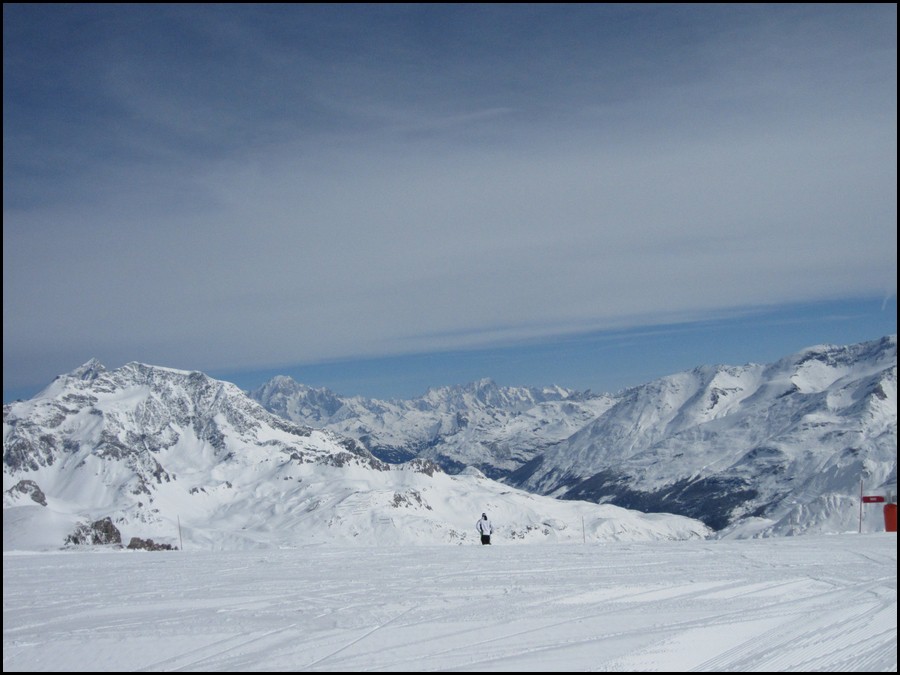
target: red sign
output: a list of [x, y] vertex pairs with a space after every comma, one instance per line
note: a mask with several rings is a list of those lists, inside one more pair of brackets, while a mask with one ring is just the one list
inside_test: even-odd
[[874, 496], [862, 496], [862, 503], [879, 503], [885, 501], [885, 497], [880, 495]]

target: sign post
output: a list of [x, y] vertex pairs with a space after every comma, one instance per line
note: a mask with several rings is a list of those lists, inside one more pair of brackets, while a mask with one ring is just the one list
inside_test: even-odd
[[862, 533], [863, 504], [868, 503], [881, 503], [886, 501], [886, 498], [882, 495], [863, 495], [863, 480], [861, 477], [860, 484], [859, 520], [859, 533]]

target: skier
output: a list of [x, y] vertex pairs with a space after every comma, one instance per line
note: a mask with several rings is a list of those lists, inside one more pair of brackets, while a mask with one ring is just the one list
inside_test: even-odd
[[477, 521], [476, 526], [477, 531], [481, 534], [481, 541], [482, 545], [487, 545], [491, 544], [490, 538], [493, 531], [493, 527], [486, 514], [483, 512], [481, 519]]

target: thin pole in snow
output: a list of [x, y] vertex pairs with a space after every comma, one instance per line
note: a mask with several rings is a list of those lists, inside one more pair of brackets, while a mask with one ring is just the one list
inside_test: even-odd
[[585, 524], [584, 520], [584, 516], [583, 515], [581, 519], [582, 521], [583, 539], [583, 543], [586, 544]]
[[859, 511], [859, 533], [862, 533], [862, 529], [863, 501], [862, 502], [863, 496], [863, 479], [861, 476], [860, 483], [860, 488]]
[[177, 516], [178, 528], [179, 536], [180, 548], [183, 552], [183, 543], [181, 527], [180, 522], [180, 516]]

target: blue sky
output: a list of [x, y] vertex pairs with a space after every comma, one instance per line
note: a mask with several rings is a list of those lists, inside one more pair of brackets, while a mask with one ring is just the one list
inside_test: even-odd
[[249, 388], [280, 372], [353, 395], [404, 396], [488, 376], [509, 384], [550, 384], [609, 391], [697, 365], [772, 360], [811, 344], [856, 342], [896, 332], [896, 5], [4, 5], [4, 400], [29, 395], [94, 356], [111, 368], [134, 361], [207, 372]]

